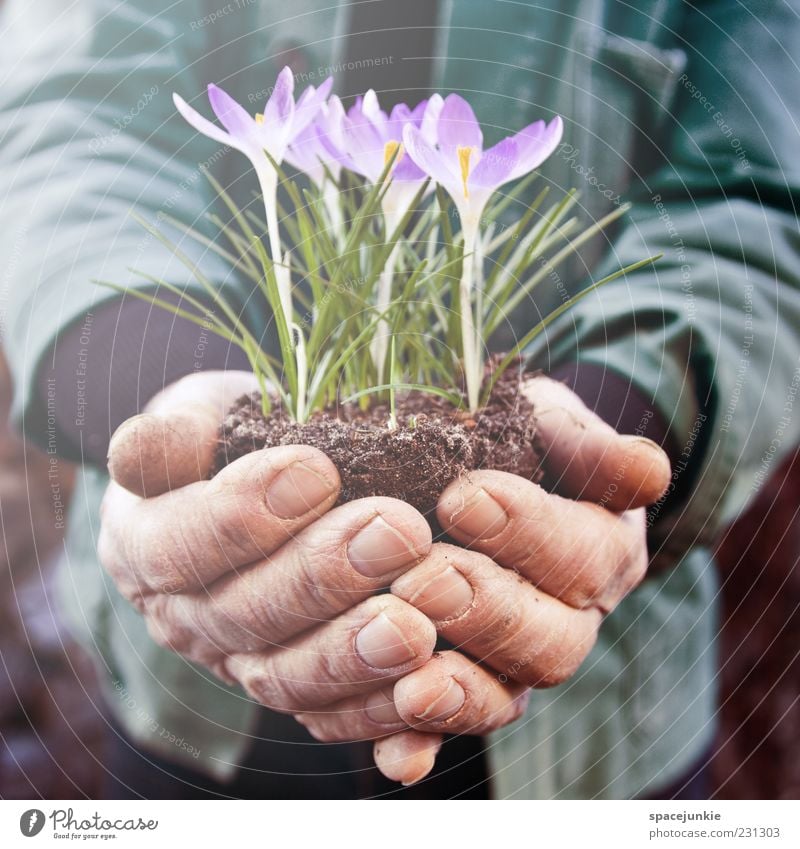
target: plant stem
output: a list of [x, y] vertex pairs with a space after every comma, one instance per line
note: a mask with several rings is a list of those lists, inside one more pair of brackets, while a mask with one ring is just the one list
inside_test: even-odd
[[295, 369], [297, 376], [295, 397], [291, 397], [291, 411], [295, 420], [301, 423], [305, 421], [307, 414], [306, 404], [307, 400], [308, 366], [302, 329], [293, 321], [293, 313], [291, 289], [291, 254], [281, 255], [280, 235], [277, 212], [277, 177], [273, 168], [268, 171], [260, 169], [258, 174], [265, 208], [271, 258], [279, 295], [277, 306], [283, 311], [285, 323], [288, 329], [290, 351], [289, 355], [295, 357]]
[[331, 241], [339, 247], [343, 246], [345, 239], [344, 222], [341, 205], [340, 195], [340, 191], [337, 185], [326, 178], [322, 192], [323, 203], [327, 212], [331, 227], [332, 232]]
[[291, 327], [297, 335], [297, 340], [295, 344], [295, 349], [298, 377], [297, 398], [295, 402], [296, 410], [296, 420], [301, 424], [305, 423], [309, 411], [307, 407], [308, 383], [308, 364], [305, 343], [301, 328], [297, 324], [292, 323]]
[[394, 431], [398, 426], [396, 414], [396, 362], [395, 339], [394, 334], [391, 339], [390, 352], [390, 387], [389, 391], [390, 411], [390, 415], [388, 425], [388, 429]]
[[271, 165], [266, 165], [257, 171], [258, 178], [265, 210], [267, 225], [270, 250], [270, 257], [275, 264], [281, 262], [280, 236], [277, 212], [277, 175]]
[[[391, 302], [392, 288], [399, 243], [395, 243], [380, 274], [377, 290], [376, 307], [379, 314], [384, 314]], [[385, 318], [380, 320], [372, 346], [372, 356], [376, 367], [378, 382], [382, 382], [388, 343], [389, 325]]]
[[477, 223], [470, 222], [465, 217], [462, 223], [463, 233], [463, 248], [462, 271], [459, 288], [459, 306], [464, 368], [468, 404], [470, 412], [476, 412], [479, 406], [482, 370], [480, 365], [479, 342], [475, 325], [472, 298], [475, 260], [474, 253], [477, 234]]

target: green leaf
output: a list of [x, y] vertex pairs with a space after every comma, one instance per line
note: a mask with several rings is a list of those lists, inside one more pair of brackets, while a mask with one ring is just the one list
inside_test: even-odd
[[530, 343], [556, 319], [563, 314], [588, 295], [608, 283], [622, 276], [636, 271], [659, 260], [664, 254], [658, 254], [629, 265], [605, 277], [582, 290], [558, 306], [524, 336], [514, 346], [504, 357], [494, 371], [484, 390], [483, 404], [486, 404], [497, 381], [502, 374]]

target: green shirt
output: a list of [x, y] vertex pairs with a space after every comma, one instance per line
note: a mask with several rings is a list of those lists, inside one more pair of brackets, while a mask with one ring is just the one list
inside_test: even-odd
[[[654, 563], [664, 568], [627, 598], [603, 624], [597, 646], [576, 676], [562, 687], [534, 693], [527, 716], [487, 740], [496, 797], [632, 797], [674, 780], [709, 746], [714, 733], [717, 585], [709, 548], [721, 527], [737, 516], [800, 434], [795, 402], [800, 378], [800, 306], [797, 221], [799, 88], [792, 57], [800, 54], [799, 4], [645, 1], [636, 6], [598, 0], [535, 3], [504, 0], [453, 0], [444, 4], [435, 49], [436, 88], [459, 91], [471, 100], [491, 139], [558, 112], [566, 121], [564, 143], [542, 174], [557, 187], [578, 187], [587, 215], [600, 215], [624, 198], [636, 204], [612, 240], [597, 240], [576, 264], [561, 269], [518, 320], [523, 328], [602, 270], [663, 251], [659, 266], [611, 283], [552, 327], [530, 355], [545, 370], [569, 359], [598, 364], [627, 376], [667, 422], [682, 459], [674, 471], [675, 499], [660, 506], [649, 536]], [[33, 378], [63, 327], [84, 317], [107, 294], [89, 282], [96, 277], [134, 285], [129, 266], [184, 282], [184, 272], [128, 216], [134, 208], [154, 220], [163, 211], [192, 223], [214, 201], [197, 168], [202, 162], [246, 197], [252, 184], [242, 158], [193, 133], [174, 112], [170, 93], [177, 91], [204, 111], [205, 83], [216, 81], [256, 112], [279, 68], [291, 57], [312, 83], [343, 74], [346, 11], [334, 2], [176, 2], [88, 0], [65, 12], [58, 0], [10, 0], [4, 8], [0, 136], [6, 341], [17, 388], [16, 417], [27, 436], [53, 449], [54, 466], [71, 451], [49, 430], [45, 399], [38, 398]], [[72, 508], [61, 584], [73, 627], [97, 656], [111, 708], [132, 738], [162, 755], [222, 778], [232, 775], [246, 750], [257, 707], [247, 696], [151, 642], [142, 618], [119, 594], [97, 560], [98, 507], [107, 479], [104, 471], [84, 466]], [[245, 299], [247, 292], [211, 254], [197, 255], [207, 271]]]

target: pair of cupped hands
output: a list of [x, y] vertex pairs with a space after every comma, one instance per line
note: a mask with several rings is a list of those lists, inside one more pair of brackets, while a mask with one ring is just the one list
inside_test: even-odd
[[[484, 735], [517, 719], [524, 713], [530, 688], [553, 686], [570, 678], [593, 647], [603, 618], [644, 578], [648, 561], [644, 506], [657, 500], [670, 481], [667, 455], [650, 439], [621, 435], [595, 415], [566, 386], [545, 377], [530, 378], [522, 389], [534, 405], [540, 447], [553, 492], [518, 476], [496, 471], [476, 471], [446, 487], [437, 506], [438, 522], [456, 544], [433, 542], [428, 522], [413, 507], [396, 499], [373, 497], [335, 506], [341, 485], [335, 465], [321, 452], [305, 445], [263, 449], [238, 459], [209, 480], [221, 419], [234, 399], [255, 389], [253, 376], [242, 372], [206, 372], [185, 377], [151, 400], [146, 412], [125, 422], [115, 433], [109, 451], [110, 482], [101, 509], [100, 558], [123, 595], [143, 614], [153, 639], [246, 692], [269, 709], [291, 714], [319, 741], [375, 740], [375, 763], [387, 777], [409, 785], [430, 772], [445, 733]], [[435, 653], [437, 634], [455, 648]]]

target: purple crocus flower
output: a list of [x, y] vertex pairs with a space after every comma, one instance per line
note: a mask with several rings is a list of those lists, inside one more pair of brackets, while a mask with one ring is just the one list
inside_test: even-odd
[[[314, 121], [300, 132], [286, 151], [285, 161], [308, 176], [318, 189], [331, 226], [332, 237], [340, 244], [344, 244], [345, 233], [338, 182], [342, 166], [339, 152], [344, 146], [344, 131], [345, 111], [340, 99], [334, 95], [322, 105]], [[326, 167], [334, 180], [326, 179]]]
[[[433, 145], [435, 141], [435, 132], [438, 116], [443, 104], [441, 96], [436, 94], [411, 109], [405, 104], [397, 104], [389, 114], [381, 110], [375, 90], [369, 90], [364, 96], [359, 98], [343, 119], [343, 138], [337, 142], [327, 133], [323, 133], [326, 145], [333, 159], [350, 170], [363, 176], [372, 184], [377, 184], [389, 161], [394, 161], [389, 176], [391, 181], [383, 196], [382, 205], [386, 232], [390, 235], [396, 230], [426, 178], [425, 172], [405, 154], [402, 141], [404, 126], [411, 125]], [[377, 287], [376, 307], [382, 314], [390, 304], [393, 279], [398, 255], [398, 244], [395, 244], [382, 270]], [[383, 374], [388, 347], [389, 329], [386, 321], [381, 321], [371, 346], [374, 361], [379, 375]]]
[[421, 130], [409, 122], [403, 129], [403, 141], [409, 158], [451, 195], [460, 215], [463, 238], [464, 259], [459, 289], [459, 312], [464, 369], [469, 407], [472, 412], [477, 411], [483, 372], [482, 339], [473, 301], [476, 273], [478, 286], [482, 286], [479, 229], [481, 217], [492, 194], [503, 185], [534, 170], [554, 151], [561, 138], [563, 126], [559, 116], [547, 124], [539, 120], [487, 150], [483, 150], [483, 136], [480, 126], [470, 105], [458, 95], [452, 94], [445, 99], [438, 117], [435, 142], [425, 136]]
[[294, 78], [290, 69], [286, 66], [279, 74], [275, 86], [262, 114], [251, 115], [222, 89], [212, 83], [208, 87], [208, 95], [212, 109], [222, 125], [222, 129], [206, 119], [190, 106], [176, 93], [173, 97], [176, 107], [191, 126], [208, 137], [242, 152], [249, 157], [258, 171], [261, 166], [265, 150], [278, 163], [282, 162], [289, 144], [311, 124], [328, 96], [332, 83], [332, 78], [328, 78], [319, 88], [311, 87], [306, 89], [296, 103], [293, 95]]
[[445, 99], [438, 118], [435, 144], [413, 125], [404, 126], [403, 139], [409, 158], [452, 196], [459, 213], [465, 233], [471, 228], [477, 229], [481, 216], [492, 194], [503, 185], [534, 170], [551, 155], [559, 143], [563, 132], [562, 118], [557, 117], [547, 124], [542, 120], [532, 123], [516, 134], [506, 138], [487, 150], [483, 150], [483, 136], [480, 126], [470, 105], [458, 95], [452, 94]]
[[395, 157], [390, 175], [392, 182], [384, 198], [384, 212], [387, 222], [387, 229], [393, 229], [402, 218], [427, 175], [405, 152], [403, 145], [403, 130], [409, 124], [431, 144], [435, 142], [436, 123], [443, 104], [441, 96], [437, 94], [421, 102], [413, 109], [404, 104], [397, 104], [389, 114], [381, 109], [374, 90], [369, 90], [348, 112], [344, 122], [343, 146], [339, 146], [339, 160], [347, 168], [362, 175], [373, 184], [377, 182], [391, 158]]
[[296, 169], [305, 173], [317, 187], [322, 188], [325, 181], [325, 170], [323, 164], [328, 167], [334, 179], [338, 180], [341, 169], [341, 156], [338, 151], [344, 149], [344, 131], [345, 111], [340, 99], [334, 95], [327, 102], [322, 104], [314, 121], [306, 126], [294, 139], [286, 151], [285, 160]]
[[213, 111], [223, 127], [221, 128], [205, 118], [190, 106], [177, 94], [172, 95], [176, 108], [192, 127], [201, 133], [244, 154], [254, 166], [261, 186], [267, 217], [272, 255], [277, 260], [280, 254], [275, 197], [277, 186], [277, 174], [265, 151], [278, 165], [283, 161], [288, 145], [311, 124], [330, 92], [332, 78], [327, 79], [319, 88], [308, 87], [296, 102], [294, 98], [294, 77], [289, 67], [285, 67], [278, 76], [275, 86], [262, 114], [253, 116], [223, 90], [214, 84], [208, 85], [208, 96]]

